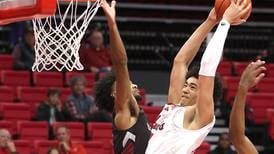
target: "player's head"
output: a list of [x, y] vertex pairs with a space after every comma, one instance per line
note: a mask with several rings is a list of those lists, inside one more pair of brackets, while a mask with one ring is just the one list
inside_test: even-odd
[[[116, 95], [116, 78], [114, 74], [115, 73], [108, 73], [105, 77], [101, 79], [97, 82], [96, 83], [94, 89], [95, 87], [95, 101], [99, 109], [105, 110], [106, 111], [111, 112], [113, 111], [115, 100], [114, 102]], [[139, 93], [137, 85], [130, 83], [131, 88], [133, 96], [134, 96], [137, 101], [140, 101], [141, 97]]]
[[[196, 104], [199, 92], [199, 85], [198, 81], [199, 75], [199, 69], [200, 69], [199, 65], [194, 65], [196, 66], [191, 67], [187, 73], [185, 83], [183, 87], [182, 92], [181, 98], [184, 105], [188, 105], [187, 106]], [[214, 102], [217, 102], [222, 96], [222, 84], [221, 79], [219, 75], [217, 75], [215, 76], [214, 87], [214, 91], [213, 98]]]
[[224, 132], [225, 133], [221, 133], [219, 136], [218, 145], [219, 148], [226, 149], [230, 147], [230, 141], [228, 133]]

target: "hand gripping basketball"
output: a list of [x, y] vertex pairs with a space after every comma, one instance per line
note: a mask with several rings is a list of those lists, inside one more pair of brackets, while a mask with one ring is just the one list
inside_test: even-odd
[[251, 0], [215, 0], [215, 10], [217, 14], [217, 18], [220, 19], [225, 18], [223, 17], [228, 18], [229, 22], [233, 25], [237, 25], [242, 23], [246, 21], [249, 17], [251, 13], [252, 9], [252, 4]]

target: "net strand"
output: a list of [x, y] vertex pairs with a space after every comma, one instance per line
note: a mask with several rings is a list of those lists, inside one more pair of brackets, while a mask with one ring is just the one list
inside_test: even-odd
[[[86, 31], [91, 20], [92, 20], [99, 8], [99, 0], [93, 2], [87, 1], [86, 4], [87, 8], [77, 17], [78, 8], [78, 4], [77, 0], [71, 0], [68, 5], [66, 9], [63, 14], [58, 0], [57, 5], [57, 12], [59, 19], [56, 14], [45, 19], [33, 19], [33, 24], [35, 35], [35, 61], [32, 68], [33, 71], [37, 71], [39, 72], [44, 70], [49, 71], [55, 69], [58, 71], [62, 71], [66, 70], [71, 71], [74, 69], [79, 70], [84, 70], [83, 66], [80, 62], [80, 59], [78, 51], [80, 48], [80, 44], [83, 37]], [[66, 23], [67, 19], [70, 20]]]

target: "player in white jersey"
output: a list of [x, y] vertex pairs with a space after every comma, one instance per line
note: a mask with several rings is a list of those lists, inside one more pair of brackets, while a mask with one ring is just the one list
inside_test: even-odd
[[214, 101], [213, 97], [214, 93], [214, 83], [216, 70], [222, 55], [224, 45], [231, 23], [236, 24], [240, 24], [244, 22], [241, 18], [251, 7], [247, 2], [249, 0], [237, 0], [233, 1], [225, 13], [213, 37], [207, 47], [203, 55], [199, 72], [197, 76], [192, 74], [192, 71], [187, 71], [189, 66], [199, 49], [204, 39], [211, 30], [218, 22], [215, 11], [211, 11], [207, 19], [192, 35], [180, 50], [175, 59], [171, 74], [168, 98], [168, 104], [164, 107], [157, 120], [152, 131], [152, 136], [146, 150], [146, 154], [189, 154], [199, 147], [202, 142], [212, 128], [215, 122], [214, 111]]

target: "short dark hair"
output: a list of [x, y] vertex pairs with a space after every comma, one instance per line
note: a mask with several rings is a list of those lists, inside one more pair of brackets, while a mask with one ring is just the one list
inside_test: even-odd
[[[223, 95], [223, 90], [222, 81], [220, 75], [217, 73], [216, 72], [214, 83], [214, 87], [213, 98], [214, 102], [217, 102], [221, 100]], [[189, 70], [186, 75], [186, 80], [191, 77], [197, 78], [197, 79], [199, 78], [199, 74], [200, 66], [199, 64], [194, 64], [196, 65], [191, 66]]]
[[47, 95], [49, 97], [53, 95], [57, 95], [56, 94], [60, 96], [60, 91], [59, 90], [54, 88], [50, 88], [49, 90], [48, 88]]
[[86, 85], [86, 78], [82, 75], [78, 75], [80, 76], [75, 76], [71, 78], [70, 82], [70, 86], [72, 86], [72, 87], [76, 85], [77, 82], [82, 81], [84, 82], [84, 85]]
[[109, 73], [104, 77], [95, 83], [94, 87], [95, 95], [95, 101], [97, 106], [100, 110], [104, 110], [108, 112], [112, 112], [114, 107], [114, 98], [111, 96], [113, 84], [115, 83], [116, 79], [115, 74], [111, 72], [112, 73]]

